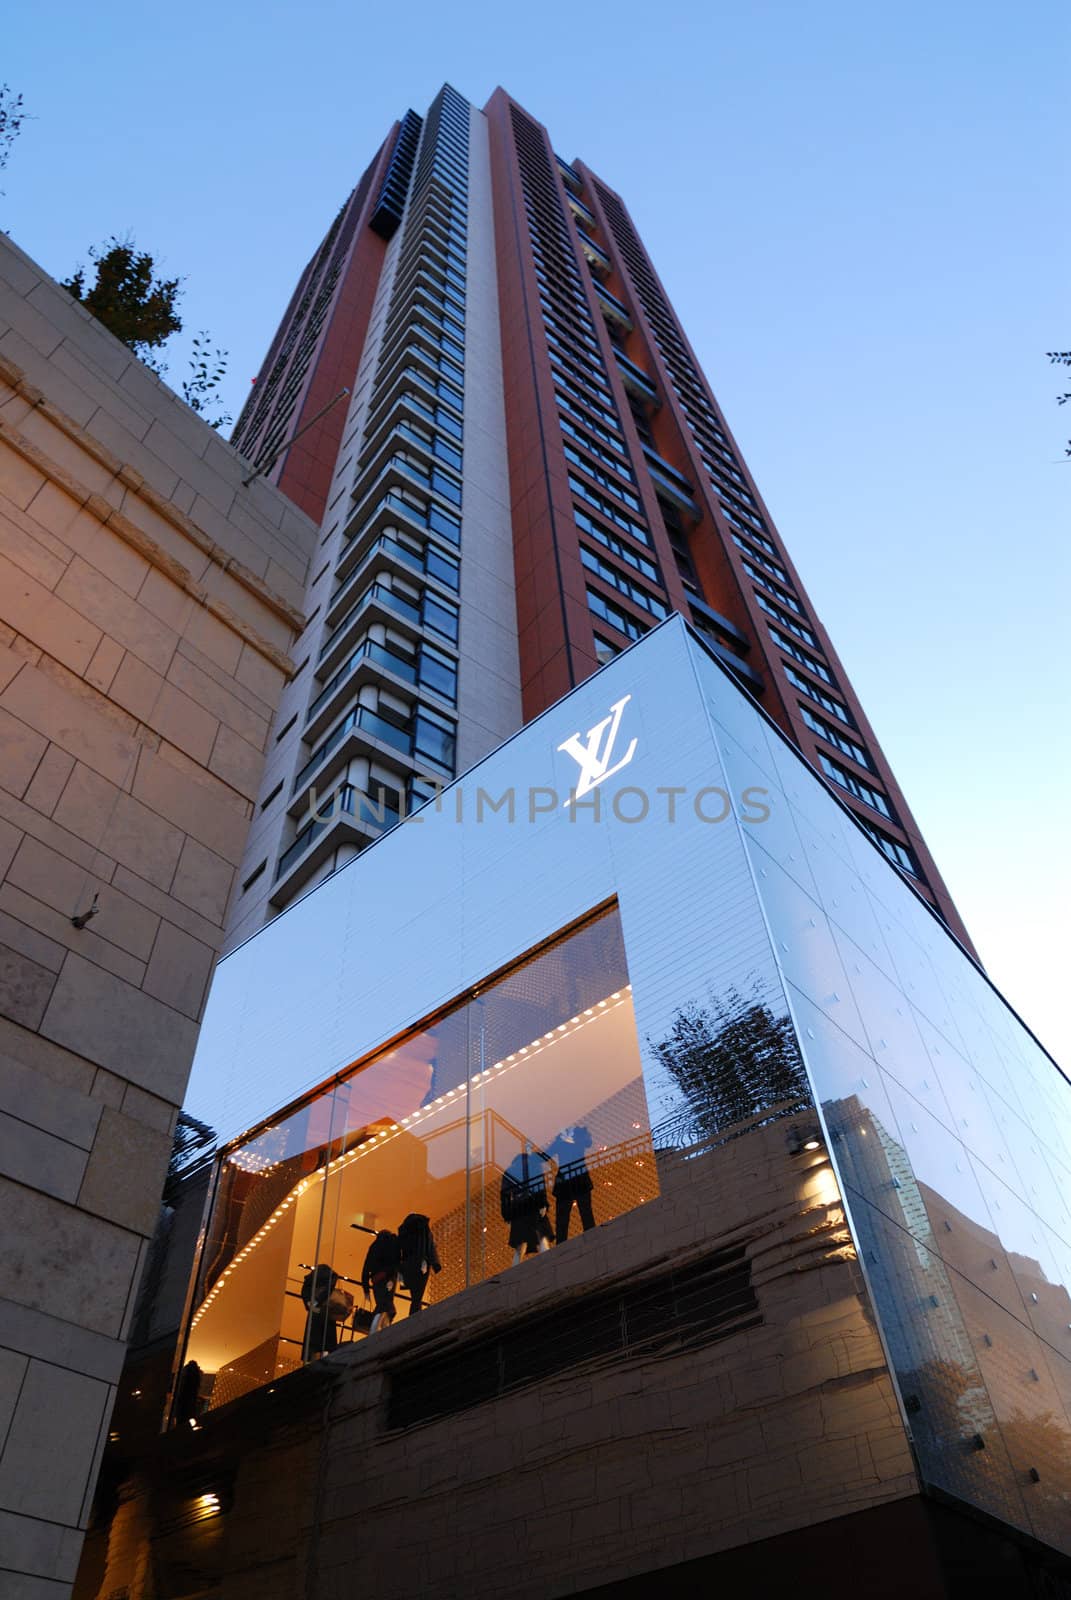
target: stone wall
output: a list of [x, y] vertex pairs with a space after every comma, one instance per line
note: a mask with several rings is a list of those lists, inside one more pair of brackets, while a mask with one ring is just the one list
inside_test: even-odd
[[60, 1600], [73, 1577], [122, 1360], [140, 1265], [151, 1233], [208, 984], [251, 818], [276, 704], [289, 674], [316, 528], [278, 492], [259, 482], [243, 487], [248, 464], [4, 236], [0, 235], [0, 1190], [4, 1219], [0, 1261], [0, 1563], [4, 1596]]
[[[224, 1600], [339, 1600], [387, 1586], [396, 1600], [458, 1596], [535, 1600], [578, 1593], [646, 1572], [674, 1593], [672, 1569], [721, 1552], [917, 1495], [912, 1458], [832, 1172], [823, 1154], [793, 1158], [781, 1120], [676, 1166], [661, 1159], [662, 1196], [638, 1209], [202, 1418], [199, 1430], [165, 1435], [129, 1474], [112, 1458], [115, 1515], [90, 1536], [76, 1600], [97, 1600], [122, 1591], [132, 1600], [205, 1590]], [[757, 1306], [717, 1339], [676, 1336], [670, 1318], [644, 1341], [601, 1358], [578, 1359], [569, 1339], [594, 1294], [634, 1291], [734, 1247], [743, 1249]], [[392, 1412], [429, 1357], [440, 1363], [445, 1387], [477, 1343], [527, 1330], [554, 1342], [561, 1361], [555, 1373], [474, 1404], [456, 1387], [442, 1399], [445, 1413], [401, 1427]]]

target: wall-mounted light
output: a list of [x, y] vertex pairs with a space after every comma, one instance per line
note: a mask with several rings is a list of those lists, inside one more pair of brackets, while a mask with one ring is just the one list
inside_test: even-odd
[[790, 1154], [796, 1156], [806, 1153], [812, 1153], [821, 1149], [823, 1145], [821, 1130], [816, 1126], [794, 1127], [786, 1137], [786, 1146]]
[[220, 1495], [214, 1491], [207, 1491], [196, 1496], [193, 1503], [195, 1521], [207, 1520], [220, 1514], [222, 1507]]

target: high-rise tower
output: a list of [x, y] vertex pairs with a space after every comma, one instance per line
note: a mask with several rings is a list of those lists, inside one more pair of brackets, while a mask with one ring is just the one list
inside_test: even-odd
[[[334, 870], [400, 815], [469, 766], [675, 609], [686, 617], [824, 777], [872, 838], [966, 944], [968, 938], [872, 729], [806, 593], [621, 198], [582, 162], [564, 162], [541, 126], [499, 89], [481, 113], [447, 85], [423, 118], [410, 111], [393, 128], [303, 275], [234, 435], [236, 444], [323, 526], [297, 672], [286, 693], [231, 919], [232, 944]], [[344, 386], [350, 403], [329, 405]]]

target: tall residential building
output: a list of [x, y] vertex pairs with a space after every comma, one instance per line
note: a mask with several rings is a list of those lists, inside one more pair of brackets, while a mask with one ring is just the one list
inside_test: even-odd
[[236, 445], [323, 527], [294, 678], [287, 688], [231, 915], [232, 946], [359, 852], [389, 824], [481, 758], [671, 612], [681, 612], [818, 771], [886, 855], [970, 949], [966, 933], [848, 678], [806, 593], [621, 198], [583, 163], [558, 157], [546, 130], [500, 89], [481, 112], [446, 85], [423, 118], [411, 110], [393, 127], [304, 272], [234, 433]]
[[1071, 1582], [1071, 1087], [955, 937], [952, 909], [619, 200], [583, 166], [559, 162], [544, 132], [500, 91], [479, 113], [446, 87], [423, 120], [410, 113], [390, 134], [304, 280], [238, 433], [243, 450], [322, 522], [293, 672], [284, 692], [183, 1110], [200, 1143], [167, 1186], [74, 1599], [326, 1600], [371, 1589], [426, 1600], [756, 1592], [829, 1600], [1065, 1595]]

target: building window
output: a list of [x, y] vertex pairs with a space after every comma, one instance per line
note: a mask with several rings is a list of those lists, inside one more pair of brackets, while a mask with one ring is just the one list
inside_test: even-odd
[[852, 719], [847, 709], [838, 701], [804, 678], [791, 667], [784, 663], [784, 671], [787, 679], [793, 686], [830, 712], [847, 725], [852, 725]]
[[632, 510], [638, 512], [642, 510], [641, 503], [637, 496], [613, 479], [591, 460], [573, 448], [571, 444], [565, 443], [563, 449], [566, 459], [573, 465], [588, 473], [601, 487], [613, 494]]
[[629, 517], [617, 506], [598, 493], [571, 472], [568, 480], [573, 493], [640, 542], [646, 544], [651, 542], [646, 528]]
[[[325, 1091], [223, 1154], [215, 1200], [197, 1273], [187, 1358], [199, 1364], [212, 1410], [367, 1332], [359, 1284], [375, 1230], [395, 1232], [406, 1217], [428, 1218], [430, 1233], [416, 1253], [440, 1271], [397, 1273], [396, 1308], [405, 1316], [416, 1294], [435, 1304], [597, 1224], [606, 1224], [659, 1195], [659, 1185], [642, 1076], [639, 1042], [618, 913], [611, 908], [530, 956], [377, 1056], [354, 1065]], [[322, 1310], [310, 1304], [317, 1298], [316, 1263], [323, 1264]]]
[[579, 552], [582, 564], [600, 578], [656, 617], [663, 620], [669, 613], [666, 604], [632, 581], [623, 573], [582, 545]]
[[656, 582], [660, 582], [660, 574], [654, 562], [635, 551], [579, 509], [574, 508], [574, 518], [578, 528], [635, 569]]
[[825, 666], [800, 648], [794, 641], [779, 629], [768, 624], [768, 629], [770, 636], [779, 649], [799, 662], [826, 683], [832, 683], [832, 675]]
[[624, 612], [596, 591], [588, 587], [586, 591], [588, 608], [591, 614], [607, 623], [632, 640], [638, 640], [648, 631], [646, 625]]
[[900, 843], [887, 835], [879, 828], [853, 813], [864, 830], [874, 841], [890, 861], [915, 878], [921, 879], [921, 873], [911, 853]]
[[799, 704], [799, 710], [803, 721], [813, 732], [830, 743], [864, 767], [873, 769], [873, 763], [868, 753], [859, 743], [830, 725], [813, 713], [805, 705]]
[[893, 814], [888, 801], [884, 795], [863, 781], [821, 752], [819, 752], [819, 761], [823, 771], [833, 782], [889, 819], [893, 820]]
[[244, 895], [261, 876], [265, 871], [267, 864], [267, 859], [265, 858], [242, 883], [240, 892]]
[[819, 642], [811, 630], [771, 603], [764, 594], [756, 591], [754, 597], [757, 604], [764, 612], [789, 632], [814, 648], [819, 648]]

